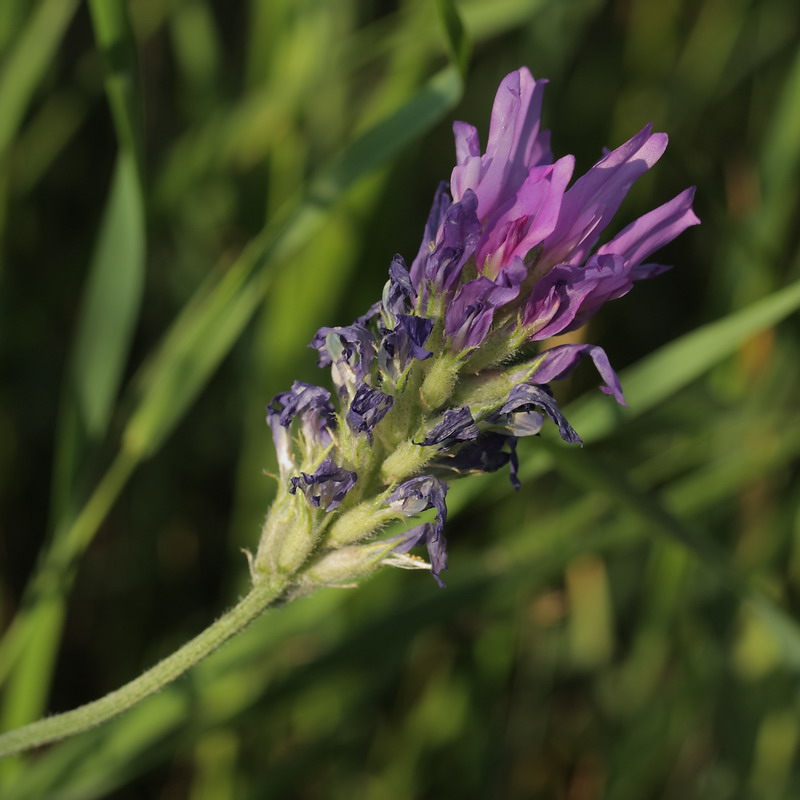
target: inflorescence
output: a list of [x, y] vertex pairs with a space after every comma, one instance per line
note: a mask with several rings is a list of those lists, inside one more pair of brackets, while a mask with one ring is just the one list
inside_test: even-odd
[[[669, 267], [647, 262], [650, 254], [699, 221], [692, 210], [693, 187], [635, 221], [599, 248], [595, 246], [635, 180], [652, 167], [665, 151], [668, 137], [647, 127], [604, 157], [568, 188], [575, 167], [572, 155], [553, 160], [548, 133], [539, 127], [544, 84], [523, 67], [504, 78], [495, 97], [486, 151], [482, 155], [476, 128], [455, 122], [456, 162], [449, 185], [442, 183], [436, 192], [420, 248], [410, 267], [399, 254], [392, 260], [382, 299], [349, 326], [321, 328], [312, 341], [322, 367], [330, 368], [336, 392], [298, 381], [268, 404], [267, 415], [278, 456], [280, 488], [250, 567], [255, 582], [269, 581], [272, 575], [294, 575], [296, 591], [349, 583], [385, 564], [429, 568], [439, 584], [448, 559], [444, 532], [448, 480], [475, 472], [492, 472], [508, 465], [512, 485], [519, 489], [517, 439], [537, 434], [549, 418], [567, 443], [582, 441], [562, 413], [547, 384], [567, 376], [585, 356], [592, 360], [603, 382], [601, 389], [625, 406], [621, 385], [602, 348], [591, 344], [560, 344], [531, 356], [531, 345], [579, 328], [607, 302], [627, 294], [635, 281], [659, 275]], [[426, 520], [389, 539], [376, 536], [386, 525], [428, 512]], [[429, 563], [408, 554], [417, 545], [427, 545]]]

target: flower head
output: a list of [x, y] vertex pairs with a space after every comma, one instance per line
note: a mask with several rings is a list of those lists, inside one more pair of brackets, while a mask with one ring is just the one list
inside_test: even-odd
[[[555, 401], [548, 385], [568, 375], [588, 356], [603, 381], [602, 390], [625, 406], [622, 388], [604, 350], [593, 344], [558, 344], [532, 355], [529, 348], [586, 324], [606, 303], [628, 293], [636, 281], [656, 276], [669, 268], [649, 261], [651, 254], [699, 221], [692, 210], [692, 188], [626, 226], [602, 246], [597, 245], [632, 185], [664, 155], [668, 138], [646, 126], [573, 181], [575, 157], [554, 158], [540, 118], [546, 81], [536, 81], [525, 67], [503, 78], [495, 98], [485, 152], [473, 125], [455, 122], [456, 163], [449, 182], [437, 188], [418, 252], [409, 269], [399, 254], [392, 259], [382, 299], [349, 326], [321, 328], [311, 343], [322, 367], [330, 367], [339, 400], [336, 412], [325, 389], [297, 382], [268, 405], [268, 418], [278, 452], [281, 479], [291, 500], [279, 500], [267, 523], [255, 565], [272, 563], [264, 554], [277, 543], [292, 555], [277, 563], [312, 564], [305, 575], [342, 577], [343, 560], [353, 558], [353, 576], [367, 573], [382, 563], [418, 566], [406, 553], [417, 545], [427, 545], [431, 571], [438, 582], [448, 562], [445, 537], [447, 480], [475, 472], [492, 472], [508, 465], [512, 484], [519, 489], [517, 442], [552, 423], [568, 444], [582, 441]], [[375, 542], [382, 525], [414, 517], [432, 509], [435, 519]], [[286, 545], [281, 531], [298, 518], [308, 528], [304, 547]], [[307, 502], [297, 506], [298, 489]]]

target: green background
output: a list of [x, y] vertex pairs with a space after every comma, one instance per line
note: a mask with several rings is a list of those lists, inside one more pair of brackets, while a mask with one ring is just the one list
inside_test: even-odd
[[0, 763], [1, 798], [358, 798], [465, 798], [774, 800], [800, 797], [800, 559], [798, 377], [800, 113], [800, 6], [790, 0], [465, 0], [461, 2], [338, 0], [92, 0], [3, 0], [0, 4], [0, 599], [0, 730], [78, 705], [121, 685], [204, 627], [247, 589], [244, 548], [253, 548], [272, 493], [273, 450], [263, 417], [265, 401], [296, 379], [326, 382], [305, 345], [320, 325], [346, 324], [379, 296], [392, 254], [415, 255], [434, 189], [453, 166], [452, 119], [470, 120], [485, 138], [494, 91], [504, 74], [522, 65], [549, 81], [543, 114], [557, 155], [576, 154], [579, 172], [651, 121], [672, 138], [665, 157], [634, 188], [608, 233], [694, 184], [702, 222], [658, 255], [676, 269], [604, 308], [581, 336], [604, 347], [621, 374], [631, 410], [617, 410], [587, 366], [557, 390], [586, 447], [568, 451], [548, 437], [521, 443], [523, 490], [513, 493], [504, 474], [470, 479], [451, 491], [450, 567], [444, 592], [425, 574], [385, 570], [357, 590], [328, 590], [267, 616], [178, 683], [115, 722], [38, 754]]

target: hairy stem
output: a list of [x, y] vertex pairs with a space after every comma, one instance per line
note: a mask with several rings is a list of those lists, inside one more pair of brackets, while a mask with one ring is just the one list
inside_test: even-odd
[[56, 741], [87, 730], [104, 722], [127, 710], [176, 679], [244, 628], [277, 600], [285, 588], [283, 584], [266, 582], [254, 588], [234, 607], [206, 629], [175, 652], [129, 683], [101, 698], [73, 710], [44, 719], [0, 735], [0, 758]]

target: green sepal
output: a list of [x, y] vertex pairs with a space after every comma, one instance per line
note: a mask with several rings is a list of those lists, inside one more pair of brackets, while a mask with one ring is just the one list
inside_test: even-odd
[[361, 503], [338, 516], [331, 526], [325, 538], [325, 544], [332, 547], [338, 547], [353, 544], [367, 538], [375, 533], [386, 524], [402, 517], [399, 514], [385, 505], [390, 492], [384, 492], [376, 499]]
[[347, 546], [325, 552], [314, 558], [302, 571], [298, 576], [297, 585], [301, 592], [328, 586], [346, 585], [365, 577], [379, 569], [383, 562], [391, 553], [398, 542], [379, 541], [367, 544]]
[[504, 370], [487, 371], [477, 376], [466, 376], [461, 382], [453, 398], [453, 404], [457, 407], [468, 406], [473, 416], [476, 420], [503, 404], [514, 387], [530, 380], [542, 363], [545, 355], [541, 354], [532, 359]]
[[302, 492], [294, 496], [286, 491], [279, 495], [269, 512], [264, 524], [255, 558], [251, 563], [251, 569], [255, 582], [259, 582], [259, 576], [285, 575], [295, 573], [304, 563], [316, 545], [319, 535], [314, 529], [314, 516]]
[[456, 386], [463, 363], [461, 356], [445, 355], [434, 360], [429, 369], [420, 389], [420, 399], [423, 410], [429, 412], [442, 408], [451, 397]]
[[416, 444], [410, 439], [401, 443], [386, 459], [381, 467], [380, 475], [383, 481], [389, 486], [395, 485], [420, 471], [438, 452], [435, 448], [425, 447]]

